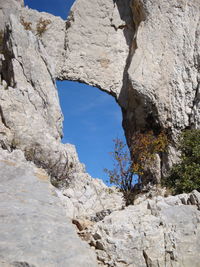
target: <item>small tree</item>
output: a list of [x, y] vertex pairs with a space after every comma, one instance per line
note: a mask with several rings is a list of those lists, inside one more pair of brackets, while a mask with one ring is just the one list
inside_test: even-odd
[[115, 185], [119, 187], [122, 191], [124, 195], [127, 205], [132, 203], [135, 194], [136, 184], [138, 185], [137, 188], [138, 189], [142, 188], [142, 183], [144, 172], [146, 165], [153, 162], [157, 153], [165, 152], [168, 144], [167, 136], [163, 133], [158, 134], [160, 135], [155, 136], [152, 131], [145, 133], [136, 133], [132, 141], [131, 152], [131, 156], [129, 151], [123, 141], [119, 139], [114, 139], [114, 152], [110, 152], [114, 160], [114, 166], [113, 170], [104, 169], [108, 175], [110, 179], [110, 183]]
[[200, 191], [200, 130], [194, 129], [192, 130], [187, 130], [183, 132], [180, 136], [178, 144], [178, 149], [180, 150], [181, 154], [179, 163], [175, 164], [172, 168], [168, 177], [164, 181], [164, 185], [172, 189], [172, 193], [177, 193], [190, 192], [195, 189]]
[[110, 179], [110, 183], [115, 185], [119, 187], [122, 191], [124, 195], [126, 202], [127, 205], [130, 204], [130, 198], [133, 186], [137, 183], [137, 181], [138, 169], [135, 173], [135, 169], [133, 167], [133, 163], [131, 159], [130, 153], [125, 143], [121, 140], [117, 138], [117, 139], [112, 140], [114, 141], [114, 152], [110, 152], [114, 160], [114, 166], [113, 170], [104, 169], [104, 170], [108, 175]]

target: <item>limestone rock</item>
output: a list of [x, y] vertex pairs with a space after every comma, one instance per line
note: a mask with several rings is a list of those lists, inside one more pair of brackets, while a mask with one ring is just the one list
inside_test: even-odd
[[86, 1], [77, 0], [73, 6], [67, 23], [68, 27], [67, 28], [65, 44], [66, 48], [66, 59], [60, 77], [64, 79], [78, 80], [98, 87], [101, 89], [106, 91], [113, 95], [117, 96], [118, 99], [123, 83], [124, 70], [126, 69], [126, 60], [129, 54], [129, 49], [131, 46], [134, 33], [134, 28], [133, 21], [129, 4], [130, 0], [110, 1], [105, 1], [99, 2], [90, 0]]
[[79, 173], [74, 173], [72, 177], [73, 183], [70, 184], [68, 188], [64, 188], [60, 191], [58, 188], [57, 192], [63, 204], [66, 208], [68, 216], [72, 218], [85, 218], [90, 219], [93, 221], [97, 221], [102, 220], [105, 216], [109, 214], [113, 211], [122, 209], [125, 205], [122, 193], [121, 193], [115, 188], [109, 188], [99, 179], [95, 179], [91, 177], [87, 174]]
[[[18, 148], [24, 151], [28, 160], [33, 160], [39, 165], [47, 169], [51, 173], [53, 172], [52, 167], [54, 164], [54, 174], [58, 176], [65, 172], [63, 169], [67, 163], [66, 148], [60, 144], [60, 138], [62, 134], [62, 114], [60, 109], [57, 91], [55, 84], [53, 68], [49, 68], [49, 63], [47, 63], [48, 55], [44, 45], [40, 39], [30, 31], [24, 29], [20, 21], [20, 13], [18, 10], [18, 14], [11, 14], [5, 28], [4, 38], [1, 79], [6, 82], [7, 86], [0, 85], [0, 96], [1, 124], [4, 129], [1, 133], [3, 137], [4, 147], [12, 149]], [[61, 167], [56, 168], [57, 163], [60, 158], [59, 165]]]
[[[46, 169], [51, 176], [60, 180], [70, 180], [71, 167], [70, 145], [65, 145], [61, 144], [62, 130], [62, 123], [63, 117], [60, 108], [57, 89], [55, 83], [55, 78], [63, 55], [65, 34], [64, 35], [65, 23], [61, 18], [55, 17], [46, 13], [41, 13], [23, 8], [21, 9], [19, 4], [13, 13], [11, 7], [10, 16], [7, 12], [10, 10], [2, 4], [1, 8], [7, 14], [5, 22], [4, 34], [2, 40], [3, 44], [1, 60], [0, 107], [0, 141], [2, 148], [6, 149], [10, 151], [17, 148], [25, 152], [26, 159], [30, 161], [34, 161], [38, 166]], [[50, 21], [41, 36], [37, 33], [37, 24], [42, 17], [42, 21]], [[31, 28], [30, 30], [26, 29], [28, 24]], [[74, 171], [79, 171], [73, 166]]]
[[[95, 86], [115, 96], [123, 111], [123, 124], [129, 146], [131, 146], [131, 140], [136, 131], [145, 131], [152, 130], [157, 133], [163, 130], [167, 132], [171, 140], [175, 142], [180, 131], [186, 128], [200, 127], [199, 85], [200, 23], [200, 1], [194, 0], [185, 2], [176, 0], [172, 3], [168, 1], [133, 0], [101, 1], [102, 2], [77, 0], [73, 6], [68, 21], [68, 27], [66, 35], [66, 60], [60, 75], [62, 79], [78, 80]], [[157, 172], [160, 165], [160, 172], [153, 174], [159, 183], [160, 178], [168, 169], [172, 161], [176, 161], [177, 155], [172, 142], [168, 155], [163, 155], [156, 163]]]
[[[1, 95], [1, 106], [4, 128], [1, 144], [8, 149], [14, 146], [27, 152], [27, 157], [44, 167], [58, 177], [67, 176], [67, 169], [66, 148], [60, 145], [62, 118], [55, 86], [55, 78], [81, 81], [96, 86], [114, 96], [122, 109], [123, 115], [123, 124], [129, 146], [131, 146], [131, 139], [136, 131], [147, 131], [151, 128], [157, 133], [165, 129], [174, 143], [180, 130], [192, 127], [199, 127], [199, 79], [198, 75], [199, 61], [199, 0], [189, 1], [185, 4], [177, 0], [173, 4], [166, 0], [161, 5], [159, 1], [126, 0], [95, 2], [91, 0], [87, 1], [77, 0], [73, 6], [67, 22], [58, 17], [21, 7], [23, 3], [14, 0], [10, 0], [1, 4], [0, 20], [6, 28], [3, 49], [3, 57], [0, 64], [2, 71], [1, 82], [2, 86]], [[171, 163], [176, 160], [177, 154], [173, 142], [167, 155], [156, 158], [155, 169], [151, 174], [159, 182], [162, 175], [168, 170]], [[49, 22], [42, 35], [38, 34], [37, 29], [40, 19]], [[11, 109], [10, 99], [15, 99], [15, 112]], [[24, 112], [20, 103], [24, 103]], [[54, 172], [52, 166], [57, 166]], [[23, 121], [23, 128], [19, 125]]]
[[99, 179], [95, 179], [85, 172], [84, 166], [80, 163], [76, 151], [74, 147], [68, 145], [68, 149], [69, 157], [68, 157], [76, 172], [73, 171], [70, 177], [70, 182], [67, 188], [65, 187], [56, 190], [57, 193], [61, 201], [66, 208], [67, 215], [71, 218], [82, 219], [86, 218], [90, 220], [95, 221], [101, 220], [107, 215], [113, 211], [122, 209], [125, 204], [122, 193], [120, 193], [118, 189], [114, 187], [109, 188]]
[[[78, 239], [71, 221], [78, 227], [80, 236], [95, 249], [100, 264], [104, 266], [192, 266], [197, 267], [199, 263], [200, 228], [199, 207], [199, 192], [166, 198], [155, 196], [138, 198], [137, 205], [125, 208], [121, 194], [114, 188], [109, 189], [99, 180], [92, 179], [85, 171], [84, 167], [79, 161], [74, 146], [69, 144], [61, 144], [62, 132], [62, 115], [55, 83], [55, 79], [64, 79], [80, 81], [96, 86], [114, 96], [123, 110], [123, 124], [129, 147], [135, 131], [147, 131], [152, 128], [155, 132], [166, 130], [173, 142], [168, 154], [157, 158], [154, 174], [158, 182], [162, 174], [177, 157], [177, 152], [174, 146], [178, 133], [184, 128], [199, 127], [199, 30], [200, 0], [173, 1], [129, 0], [110, 1], [76, 0], [67, 21], [46, 13], [42, 13], [24, 8], [22, 0], [0, 1], [0, 144], [4, 150], [0, 150], [1, 213], [0, 242], [0, 263], [4, 266], [64, 266], [97, 266], [95, 254], [85, 243]], [[51, 182], [57, 187], [52, 195], [47, 178], [47, 172], [51, 177]], [[42, 33], [38, 31], [39, 22], [46, 24]], [[65, 206], [65, 215], [60, 205], [58, 199]]]
[[[96, 247], [98, 259], [106, 266], [129, 266], [134, 267], [153, 266], [193, 266], [198, 267], [200, 259], [199, 251], [200, 239], [200, 212], [195, 205], [183, 205], [181, 201], [182, 195], [178, 196], [165, 198], [161, 197], [156, 197], [150, 200], [146, 200], [136, 205], [128, 207], [121, 211], [114, 212], [92, 227], [89, 232], [91, 237], [88, 242]], [[195, 192], [189, 195], [185, 195], [184, 197], [190, 198]]]
[[[61, 62], [60, 58], [63, 57], [62, 50], [64, 47], [64, 33], [65, 23], [61, 19], [45, 13], [41, 13], [24, 8], [18, 16], [10, 15], [10, 19], [7, 25], [4, 50], [5, 58], [3, 62], [3, 77], [7, 82], [8, 85], [6, 89], [2, 86], [0, 93], [2, 116], [2, 128], [4, 129], [2, 141], [5, 148], [16, 149], [20, 149], [25, 152], [26, 159], [30, 161], [34, 161], [37, 165], [46, 169], [52, 178], [52, 182], [58, 187], [57, 181], [62, 179], [62, 185], [69, 188], [57, 192], [67, 209], [67, 215], [72, 218], [81, 217], [95, 217], [97, 213], [107, 210], [113, 210], [120, 209], [123, 205], [122, 195], [111, 189], [112, 194], [108, 194], [109, 189], [99, 180], [93, 180], [85, 171], [83, 166], [79, 161], [74, 146], [69, 144], [61, 144], [60, 141], [62, 133], [62, 116], [59, 104], [57, 91], [54, 78]], [[50, 23], [42, 36], [38, 36], [37, 29], [37, 24], [40, 18]], [[7, 72], [7, 60], [13, 73], [13, 77]], [[26, 23], [31, 23], [31, 30], [26, 29]], [[54, 45], [55, 35], [57, 35], [57, 39], [56, 45]], [[12, 59], [8, 58], [7, 53], [12, 54]], [[74, 197], [69, 194], [72, 190]]]
[[[40, 12], [27, 8], [23, 8], [20, 13], [20, 17], [27, 23], [31, 22], [31, 32], [38, 37], [41, 43], [39, 47], [39, 51], [42, 58], [46, 64], [49, 71], [51, 75], [55, 78], [59, 75], [60, 69], [63, 64], [65, 56], [65, 29], [66, 25], [65, 21], [60, 18], [45, 12]], [[41, 33], [37, 28], [42, 26], [47, 21], [47, 25]]]
[[11, 0], [7, 1], [1, 0], [0, 5], [0, 29], [1, 31], [4, 30], [5, 25], [8, 21], [11, 14], [18, 15], [18, 14], [23, 6], [24, 6], [24, 1], [22, 0]]
[[[199, 22], [199, 1], [195, 0], [186, 3], [176, 0], [173, 4], [168, 1], [156, 1], [152, 2], [143, 0], [109, 1], [98, 2], [77, 0], [72, 8], [68, 23], [66, 45], [67, 49], [65, 65], [63, 69], [62, 77], [74, 80], [81, 80], [87, 83], [97, 86], [110, 93], [115, 92], [120, 105], [127, 111], [127, 119], [139, 129], [149, 123], [146, 118], [152, 116], [152, 122], [165, 128], [169, 127], [173, 129], [184, 128], [190, 125], [198, 125], [198, 116], [193, 117], [193, 112], [198, 110], [198, 88]], [[126, 98], [122, 102], [120, 97], [125, 94]]]
[[1, 216], [0, 221], [0, 258], [1, 266], [7, 266], [2, 263], [17, 267], [27, 266], [34, 267], [53, 267], [58, 266], [62, 267], [69, 266], [73, 267], [76, 266], [97, 266], [95, 253], [89, 247], [86, 242], [81, 241], [75, 232], [75, 228], [72, 224], [70, 219], [65, 217], [64, 210], [57, 197], [53, 187], [49, 182], [49, 176], [41, 169], [36, 168], [33, 164], [27, 163], [21, 151], [16, 150], [11, 154], [0, 150], [0, 212]]

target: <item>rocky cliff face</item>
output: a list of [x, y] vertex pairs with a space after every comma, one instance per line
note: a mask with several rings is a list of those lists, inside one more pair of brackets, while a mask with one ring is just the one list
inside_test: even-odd
[[161, 1], [123, 0], [98, 2], [77, 0], [72, 9], [68, 24], [66, 43], [67, 50], [65, 64], [61, 73], [61, 78], [65, 79], [80, 80], [89, 84], [94, 85], [115, 96], [123, 111], [123, 124], [128, 143], [131, 147], [131, 140], [136, 131], [147, 131], [153, 129], [155, 134], [164, 131], [168, 134], [172, 143], [169, 154], [158, 161], [157, 166], [162, 168], [156, 178], [158, 183], [161, 175], [171, 161], [176, 160], [173, 150], [173, 143], [180, 131], [186, 128], [199, 127], [199, 55], [200, 51], [199, 24], [200, 5], [198, 0], [190, 1]]
[[[199, 127], [199, 6], [199, 1], [170, 3], [166, 1], [161, 4], [157, 0], [153, 3], [138, 1], [106, 1], [102, 3], [98, 3], [91, 1], [76, 1], [66, 22], [57, 17], [24, 8], [20, 8], [20, 4], [13, 0], [2, 4], [1, 27], [6, 26], [2, 48], [2, 83], [5, 89], [2, 95], [1, 113], [4, 121], [3, 125], [5, 134], [1, 139], [4, 147], [19, 147], [25, 151], [28, 158], [50, 170], [53, 175], [61, 178], [69, 173], [65, 163], [66, 149], [60, 143], [60, 138], [62, 134], [62, 118], [54, 79], [65, 79], [81, 81], [98, 87], [114, 96], [122, 109], [123, 115], [123, 123], [128, 143], [131, 148], [131, 140], [136, 132], [147, 131], [152, 129], [156, 135], [163, 130], [168, 134], [171, 144], [168, 154], [158, 156], [156, 165], [157, 171], [155, 177], [158, 183], [161, 176], [176, 159], [174, 148], [174, 143], [180, 131], [186, 128]], [[38, 34], [38, 30], [41, 20], [48, 23], [44, 33]], [[6, 99], [18, 99], [15, 109]], [[24, 103], [24, 109], [30, 114], [20, 115], [24, 113], [19, 102]], [[13, 91], [9, 88], [21, 88]]]
[[[155, 197], [151, 200], [145, 200], [124, 210], [124, 202], [120, 193], [115, 188], [107, 188], [100, 180], [91, 178], [85, 171], [83, 165], [79, 162], [74, 146], [69, 144], [61, 144], [62, 130], [62, 118], [55, 81], [57, 79], [65, 79], [81, 81], [98, 87], [115, 97], [123, 112], [123, 123], [129, 146], [135, 132], [153, 130], [157, 133], [165, 129], [173, 142], [168, 154], [158, 159], [156, 164], [157, 182], [172, 160], [176, 160], [176, 152], [172, 147], [181, 129], [199, 127], [199, 30], [200, 5], [198, 0], [186, 1], [161, 1], [117, 0], [91, 1], [77, 0], [73, 6], [67, 21], [46, 13], [42, 13], [23, 7], [23, 1], [9, 0], [0, 2], [0, 147], [1, 164], [0, 173], [2, 198], [1, 217], [0, 261], [2, 266], [94, 266], [98, 264], [106, 266], [188, 266], [198, 266], [199, 260], [198, 250], [199, 244], [199, 195], [197, 191], [190, 195], [166, 199]], [[45, 177], [55, 185], [59, 182], [63, 187], [52, 189], [56, 197], [51, 196], [47, 182], [40, 181]], [[98, 263], [94, 253], [87, 244], [77, 237], [71, 222], [77, 226], [80, 236], [90, 244], [97, 251]], [[65, 209], [67, 218], [62, 213], [62, 209], [58, 204], [59, 200]], [[15, 228], [15, 221], [19, 222]]]

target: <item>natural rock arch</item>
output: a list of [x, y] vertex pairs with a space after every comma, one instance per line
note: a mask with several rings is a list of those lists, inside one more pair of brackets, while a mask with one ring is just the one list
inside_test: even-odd
[[[24, 220], [18, 220], [21, 214], [26, 217], [31, 230], [39, 208], [44, 212], [44, 197], [45, 207], [53, 207], [53, 216], [48, 217], [49, 233], [46, 227], [42, 227], [41, 239], [35, 239], [38, 234], [37, 230], [26, 232], [25, 241], [40, 240], [42, 245], [36, 246], [38, 252], [44, 251], [44, 237], [54, 245], [52, 250], [45, 250], [47, 254], [58, 256], [58, 260], [72, 266], [81, 258], [81, 266], [97, 266], [96, 255], [84, 243], [79, 241], [70, 222], [70, 218], [80, 228], [96, 223], [85, 236], [96, 249], [100, 261], [105, 265], [123, 266], [174, 265], [199, 266], [199, 202], [200, 197], [198, 192], [165, 198], [160, 196], [144, 200], [145, 195], [136, 200], [136, 205], [125, 208], [121, 194], [114, 189], [107, 188], [101, 181], [91, 178], [85, 171], [78, 159], [74, 146], [61, 144], [62, 126], [62, 118], [55, 83], [55, 78], [77, 80], [99, 87], [115, 96], [123, 111], [126, 134], [129, 141], [135, 129], [146, 130], [150, 119], [151, 125], [170, 130], [171, 139], [175, 141], [179, 132], [186, 127], [199, 127], [199, 79], [198, 75], [199, 61], [199, 0], [179, 1], [152, 1], [146, 0], [134, 1], [108, 1], [78, 0], [72, 11], [70, 20], [66, 22], [49, 14], [23, 8], [22, 1], [9, 0], [0, 2], [0, 27], [4, 31], [1, 45], [0, 63], [0, 141], [1, 149], [0, 174], [3, 185], [2, 203], [10, 203], [11, 198], [16, 217], [11, 222], [11, 229], [7, 230], [7, 216], [14, 213], [6, 207], [3, 214], [4, 223], [0, 230], [12, 242], [13, 250], [3, 242], [3, 266], [6, 260], [14, 264], [44, 265], [44, 257], [50, 267], [49, 259], [42, 254], [31, 256], [33, 251], [26, 241], [22, 259], [22, 247], [18, 239], [24, 234]], [[46, 169], [55, 183], [59, 180], [63, 180], [67, 186], [62, 187], [62, 191], [54, 188], [54, 194], [58, 194], [66, 208], [68, 219], [57, 216], [55, 203], [51, 192], [46, 189], [50, 185], [36, 179], [37, 174], [40, 178], [49, 177], [39, 166]], [[66, 252], [69, 242], [61, 231], [64, 242], [57, 243], [60, 231], [56, 232], [54, 227], [57, 217], [62, 224], [68, 223], [70, 235], [75, 242], [75, 249]], [[37, 33], [37, 23], [41, 19], [51, 21], [46, 31], [40, 37]], [[176, 158], [176, 151], [171, 149], [168, 158], [161, 160], [163, 166]], [[35, 214], [27, 215], [25, 206], [37, 202]], [[123, 31], [130, 32], [133, 39], [133, 55], [131, 42], [127, 44]], [[20, 18], [22, 15], [25, 22], [31, 22], [31, 30], [26, 30]], [[133, 19], [137, 25], [137, 31], [128, 24]], [[60, 245], [64, 244], [62, 252], [54, 254]], [[50, 263], [55, 266], [57, 260], [54, 256]], [[42, 199], [38, 197], [38, 192], [43, 189]], [[130, 13], [129, 2], [133, 8], [133, 17]], [[53, 239], [49, 238], [51, 231], [56, 234]], [[27, 191], [22, 189], [22, 184], [27, 186]], [[71, 262], [64, 258], [70, 256]]]
[[116, 138], [125, 139], [122, 124], [122, 116], [120, 107], [116, 103], [115, 99], [111, 96], [100, 90], [89, 85], [73, 81], [56, 81], [61, 107], [64, 119], [63, 122], [63, 134], [62, 143], [70, 143], [75, 144], [80, 161], [84, 163], [87, 171], [91, 176], [101, 178], [106, 184], [109, 180], [107, 175], [103, 170], [106, 168], [110, 169], [113, 168], [113, 160], [110, 154], [114, 146], [113, 140]]
[[[66, 162], [66, 151], [60, 143], [62, 117], [60, 111], [57, 94], [55, 87], [55, 78], [81, 81], [91, 85], [96, 86], [114, 96], [122, 109], [123, 117], [123, 124], [129, 146], [131, 146], [131, 139], [135, 131], [145, 131], [149, 128], [168, 131], [171, 141], [176, 140], [178, 134], [182, 129], [190, 127], [199, 127], [199, 112], [198, 81], [197, 77], [199, 64], [198, 59], [199, 49], [198, 16], [190, 15], [198, 11], [198, 4], [195, 0], [186, 8], [182, 3], [176, 3], [181, 7], [176, 9], [176, 5], [154, 3], [150, 9], [145, 1], [108, 1], [100, 4], [91, 0], [87, 2], [78, 0], [73, 7], [67, 22], [46, 13], [42, 13], [21, 7], [14, 0], [4, 4], [7, 16], [2, 17], [2, 22], [7, 24], [4, 42], [4, 60], [2, 66], [2, 78], [5, 82], [5, 87], [9, 89], [3, 93], [2, 99], [18, 99], [27, 104], [27, 110], [30, 110], [28, 117], [24, 117], [24, 131], [20, 129], [22, 107], [16, 108], [15, 113], [11, 107], [11, 102], [1, 106], [2, 121], [7, 133], [2, 139], [4, 147], [16, 147], [24, 150], [28, 158], [49, 170], [52, 175], [60, 178], [67, 175]], [[160, 171], [157, 178], [157, 182], [176, 158], [173, 142], [168, 154], [160, 160]], [[37, 24], [41, 17], [45, 20], [50, 20], [47, 30], [41, 36], [37, 36]], [[32, 31], [26, 31], [20, 21], [20, 17], [31, 23]], [[158, 37], [152, 25], [156, 25], [158, 17], [159, 21], [158, 27], [162, 28]], [[16, 90], [11, 90], [10, 87], [21, 88], [22, 95], [18, 95]], [[184, 24], [179, 27], [179, 20], [185, 20]], [[15, 44], [19, 47], [18, 51], [14, 50]], [[169, 22], [172, 16], [174, 23]], [[173, 16], [176, 11], [180, 15]], [[7, 15], [12, 14], [10, 19]], [[38, 123], [40, 117], [42, 122]]]

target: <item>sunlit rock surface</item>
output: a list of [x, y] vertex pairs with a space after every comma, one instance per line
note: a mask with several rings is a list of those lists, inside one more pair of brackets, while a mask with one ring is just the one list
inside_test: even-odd
[[182, 129], [200, 126], [199, 82], [200, 25], [199, 21], [200, 11], [200, 4], [199, 0], [185, 1], [155, 1], [131, 0], [103, 1], [87, 1], [77, 0], [72, 8], [69, 18], [65, 42], [66, 46], [66, 61], [60, 76], [64, 79], [80, 80], [100, 88], [115, 96], [123, 111], [123, 124], [128, 143], [131, 147], [131, 140], [136, 131], [144, 131], [153, 130], [155, 134], [165, 130], [172, 142], [167, 156], [163, 154], [156, 164], [160, 166], [160, 174], [154, 174], [156, 181], [160, 182], [161, 175], [165, 173], [171, 163], [176, 160], [176, 153], [173, 148], [178, 134]]
[[88, 236], [88, 232], [90, 237], [89, 241], [96, 249], [99, 261], [107, 266], [132, 266], [130, 267], [157, 266], [191, 266], [198, 267], [200, 260], [199, 250], [200, 242], [200, 192], [194, 191], [193, 193], [164, 198], [159, 196], [152, 199], [140, 200], [140, 203], [126, 208], [122, 211], [117, 211], [106, 217], [102, 222], [98, 222], [90, 231], [86, 232], [82, 231], [82, 235]]
[[[0, 2], [0, 156], [1, 212], [0, 223], [0, 265], [5, 266], [30, 266], [34, 267], [57, 266], [96, 266], [95, 249], [100, 265], [109, 266], [189, 266], [199, 267], [199, 192], [179, 197], [144, 199], [137, 199], [136, 205], [125, 208], [122, 194], [113, 188], [108, 188], [99, 180], [94, 180], [88, 175], [79, 160], [73, 145], [61, 144], [62, 130], [62, 115], [54, 79], [66, 79], [80, 81], [96, 86], [114, 96], [122, 108], [123, 116], [123, 124], [129, 145], [135, 132], [153, 130], [158, 133], [164, 129], [173, 141], [168, 154], [157, 157], [155, 168], [157, 183], [167, 168], [178, 157], [174, 146], [178, 133], [185, 128], [199, 127], [199, 30], [200, 2], [196, 0], [188, 1], [171, 1], [107, 0], [100, 1], [84, 0], [77, 0], [73, 6], [67, 21], [49, 14], [23, 8], [23, 1], [9, 0]], [[40, 21], [48, 22], [41, 34], [37, 30]], [[75, 235], [76, 228], [82, 238], [90, 244], [91, 248]], [[47, 172], [56, 188], [52, 187], [47, 180]]]
[[47, 174], [44, 170], [37, 168], [32, 164], [26, 161], [22, 152], [17, 150], [11, 154], [1, 151], [0, 154], [0, 266], [4, 266], [3, 262], [13, 264], [12, 266], [54, 267], [58, 266], [62, 267], [67, 266], [71, 267], [78, 266], [97, 266], [95, 253], [89, 247], [86, 243], [80, 240], [76, 233], [75, 228], [71, 223], [71, 220], [65, 216], [65, 212], [57, 196], [53, 187], [49, 182], [49, 178]]

